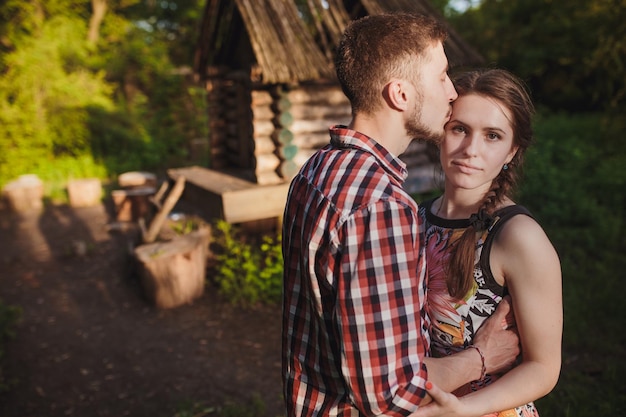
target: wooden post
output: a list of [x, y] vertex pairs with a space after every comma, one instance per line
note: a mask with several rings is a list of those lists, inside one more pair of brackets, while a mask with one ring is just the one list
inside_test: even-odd
[[162, 206], [157, 213], [151, 223], [147, 231], [143, 235], [143, 243], [149, 243], [154, 242], [165, 220], [179, 199], [183, 192], [185, 185], [185, 176], [181, 176], [177, 178], [171, 191], [166, 198]]
[[86, 207], [98, 205], [101, 201], [102, 193], [102, 188], [100, 179], [96, 178], [87, 178], [83, 179], [79, 179], [69, 180], [67, 184], [67, 189], [69, 201], [71, 207]]
[[118, 190], [112, 190], [111, 195], [115, 210], [116, 220], [122, 222], [138, 221], [151, 215], [151, 202], [155, 193], [155, 189], [151, 187], [145, 187], [143, 188], [138, 188]]

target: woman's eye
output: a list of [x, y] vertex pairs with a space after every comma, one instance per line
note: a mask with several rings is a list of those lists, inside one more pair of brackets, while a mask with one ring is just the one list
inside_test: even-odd
[[453, 126], [451, 130], [454, 132], [460, 133], [464, 133], [466, 131], [464, 126], [458, 125], [454, 126]]
[[500, 139], [500, 135], [499, 135], [495, 133], [488, 133], [487, 136], [488, 139], [492, 140], [496, 140]]

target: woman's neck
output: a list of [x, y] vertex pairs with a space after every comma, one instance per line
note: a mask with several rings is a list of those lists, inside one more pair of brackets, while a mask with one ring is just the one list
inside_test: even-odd
[[[446, 191], [437, 199], [433, 203], [431, 207], [431, 212], [437, 216], [447, 219], [466, 219], [480, 210], [484, 203], [487, 192], [480, 195], [473, 190], [457, 190], [453, 192]], [[501, 201], [496, 203], [494, 210], [507, 206], [515, 204], [510, 198], [506, 197]]]
[[464, 219], [469, 218], [472, 214], [477, 213], [483, 204], [485, 197], [488, 193], [488, 189], [484, 190], [475, 189], [471, 190], [452, 187], [448, 185], [445, 189], [443, 194], [439, 199], [435, 201], [433, 211], [437, 216], [448, 219]]

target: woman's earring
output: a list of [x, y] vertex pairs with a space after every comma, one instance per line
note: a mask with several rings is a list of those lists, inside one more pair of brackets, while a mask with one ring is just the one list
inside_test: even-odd
[[502, 169], [505, 171], [508, 170], [509, 166], [509, 165], [505, 163], [506, 164], [504, 164]]

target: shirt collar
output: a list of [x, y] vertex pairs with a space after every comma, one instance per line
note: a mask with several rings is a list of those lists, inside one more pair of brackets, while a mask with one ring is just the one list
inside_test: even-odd
[[406, 164], [401, 160], [393, 155], [373, 139], [366, 135], [342, 125], [336, 125], [330, 128], [331, 145], [338, 148], [351, 148], [360, 150], [368, 153], [375, 157], [383, 168], [391, 175], [397, 179], [401, 184], [405, 181], [408, 175]]

